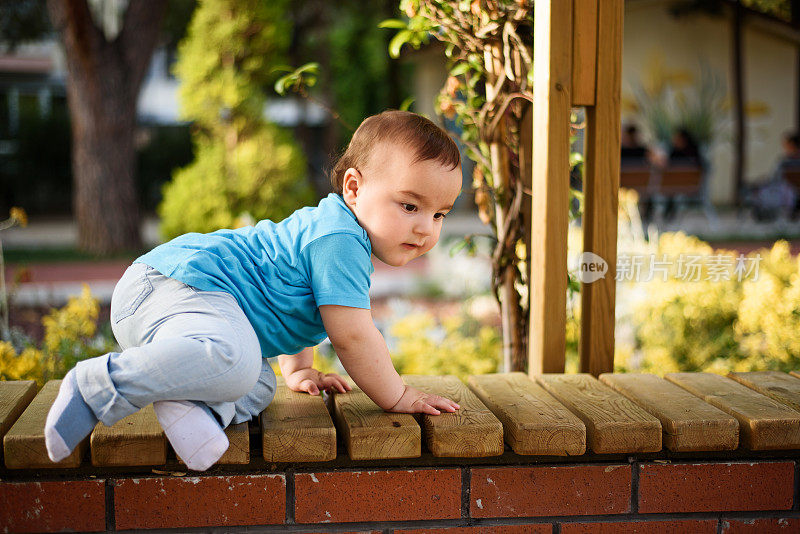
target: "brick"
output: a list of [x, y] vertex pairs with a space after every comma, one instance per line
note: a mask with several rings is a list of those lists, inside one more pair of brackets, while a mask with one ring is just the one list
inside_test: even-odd
[[470, 515], [475, 518], [496, 517], [518, 517], [564, 515], [614, 514], [630, 512], [631, 497], [631, 470], [629, 465], [579, 465], [575, 466], [551, 466], [471, 469]]
[[57, 532], [65, 530], [84, 531], [104, 531], [106, 527], [105, 484], [103, 480], [83, 481], [33, 482], [18, 483], [4, 482], [0, 484], [0, 527], [5, 532]]
[[560, 533], [565, 534], [716, 534], [717, 528], [717, 519], [707, 520], [669, 520], [647, 521], [601, 522], [562, 523]]
[[800, 518], [795, 517], [793, 518], [772, 518], [750, 519], [721, 519], [721, 534], [787, 534], [800, 532]]
[[451, 519], [460, 517], [461, 489], [461, 469], [418, 469], [414, 470], [393, 470], [299, 473], [295, 475], [295, 521], [300, 523]]
[[734, 463], [648, 464], [642, 464], [640, 470], [639, 495], [639, 513], [646, 513], [779, 510], [791, 509], [792, 504], [794, 481], [794, 462], [761, 462], [745, 463]]
[[180, 528], [215, 526], [258, 525], [283, 523], [285, 519], [286, 499], [286, 484], [284, 475], [243, 475], [239, 476], [213, 476], [178, 478], [156, 478], [124, 479], [115, 481], [114, 506], [117, 529]]
[[413, 529], [404, 530], [394, 529], [394, 533], [411, 534], [552, 534], [553, 530], [552, 524], [548, 523], [540, 524], [514, 525], [487, 526], [465, 527], [433, 528]]

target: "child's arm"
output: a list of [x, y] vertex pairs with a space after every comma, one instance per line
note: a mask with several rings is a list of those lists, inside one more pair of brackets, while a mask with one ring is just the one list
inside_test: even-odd
[[332, 305], [324, 305], [319, 307], [324, 326], [340, 360], [348, 373], [356, 383], [378, 406], [388, 411], [406, 413], [426, 413], [438, 416], [440, 410], [452, 412], [459, 408], [457, 404], [448, 399], [434, 395], [430, 395], [405, 385], [393, 365], [384, 339], [373, 323], [370, 310]]
[[279, 367], [288, 387], [295, 391], [305, 391], [312, 395], [319, 395], [320, 389], [327, 390], [334, 388], [342, 393], [351, 389], [350, 385], [340, 376], [334, 373], [323, 374], [313, 368], [313, 348], [309, 347], [295, 355], [278, 355]]

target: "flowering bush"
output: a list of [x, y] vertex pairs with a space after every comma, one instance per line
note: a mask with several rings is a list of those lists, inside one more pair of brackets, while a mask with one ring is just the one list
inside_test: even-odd
[[429, 312], [417, 312], [401, 318], [390, 327], [390, 341], [393, 362], [399, 374], [454, 375], [464, 380], [468, 375], [492, 373], [498, 372], [502, 351], [502, 338], [497, 328], [483, 325], [465, 312], [454, 316], [446, 317], [438, 321]]
[[61, 378], [80, 360], [98, 356], [116, 349], [116, 344], [109, 332], [98, 332], [99, 302], [92, 296], [89, 287], [84, 285], [81, 295], [70, 298], [67, 304], [61, 309], [54, 309], [41, 320], [44, 330], [44, 337], [39, 349], [29, 340], [21, 340], [16, 348], [11, 342], [4, 341], [0, 342], [0, 380], [36, 380], [41, 387], [47, 380]]
[[42, 367], [42, 355], [40, 351], [33, 347], [26, 348], [18, 355], [13, 346], [10, 342], [0, 341], [0, 380], [27, 380], [36, 379], [41, 385]]
[[[777, 241], [770, 250], [763, 249], [745, 256], [754, 260], [761, 255], [757, 276], [719, 280], [705, 280], [708, 267], [703, 265], [698, 281], [685, 281], [670, 275], [666, 280], [656, 277], [647, 282], [647, 297], [636, 307], [633, 317], [640, 353], [617, 359], [617, 371], [635, 370], [660, 374], [681, 371], [705, 371], [723, 374], [732, 371], [776, 370], [787, 371], [797, 369], [800, 364], [800, 341], [796, 334], [800, 325], [800, 274], [798, 270], [798, 258], [792, 257], [787, 241]], [[664, 233], [658, 241], [658, 252], [673, 256], [680, 254], [710, 254], [728, 256], [733, 260], [739, 254], [731, 251], [714, 250], [706, 243], [681, 233]]]

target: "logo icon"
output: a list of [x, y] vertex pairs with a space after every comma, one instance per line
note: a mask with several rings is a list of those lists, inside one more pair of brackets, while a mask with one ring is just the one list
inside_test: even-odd
[[578, 269], [577, 278], [584, 283], [591, 283], [601, 278], [605, 278], [605, 276], [608, 271], [608, 264], [603, 258], [596, 254], [591, 252], [583, 252], [578, 258]]

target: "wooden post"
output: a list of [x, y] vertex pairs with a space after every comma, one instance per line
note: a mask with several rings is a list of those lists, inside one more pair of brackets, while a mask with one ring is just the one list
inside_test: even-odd
[[612, 372], [614, 363], [615, 291], [619, 175], [620, 171], [620, 101], [623, 0], [603, 0], [598, 3], [597, 20], [596, 92], [595, 105], [587, 108], [586, 145], [584, 183], [585, 208], [583, 217], [584, 251], [594, 252], [608, 263], [608, 270], [604, 278], [582, 285], [581, 295], [582, 317], [580, 344], [580, 370], [597, 376], [605, 372]]
[[532, 191], [530, 332], [528, 373], [532, 375], [564, 371], [566, 318], [568, 205], [569, 201], [569, 123], [571, 96], [572, 32], [572, 2], [561, 0], [537, 0], [534, 7], [533, 110]]
[[573, 25], [572, 23], [573, 41], [572, 86], [572, 106], [594, 106], [596, 94], [597, 27], [597, 20], [598, 0], [574, 0]]
[[596, 375], [613, 370], [616, 245], [620, 154], [620, 97], [623, 0], [537, 0], [534, 7], [534, 48], [531, 248], [529, 374], [564, 372], [565, 355], [569, 173], [569, 119], [571, 106], [586, 106], [586, 151], [584, 175], [584, 250], [598, 255], [608, 263], [608, 270], [604, 278], [582, 285], [582, 318], [580, 348], [581, 371]]

